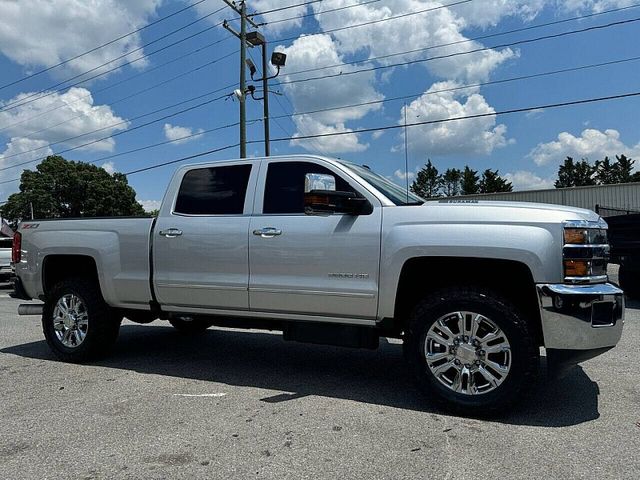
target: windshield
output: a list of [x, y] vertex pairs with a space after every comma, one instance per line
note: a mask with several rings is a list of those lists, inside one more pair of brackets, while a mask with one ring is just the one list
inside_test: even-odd
[[366, 167], [360, 166], [349, 162], [341, 161], [340, 163], [364, 179], [395, 204], [399, 206], [408, 205], [422, 205], [425, 201], [418, 196], [397, 185]]

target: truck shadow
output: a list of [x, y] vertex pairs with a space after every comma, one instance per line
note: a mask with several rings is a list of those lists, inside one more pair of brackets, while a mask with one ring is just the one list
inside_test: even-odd
[[[94, 365], [143, 373], [217, 382], [234, 386], [246, 386], [284, 392], [263, 398], [263, 402], [274, 403], [292, 401], [305, 396], [323, 396], [417, 411], [441, 413], [414, 385], [405, 367], [401, 346], [382, 339], [378, 351], [368, 351], [285, 342], [280, 335], [264, 333], [211, 329], [199, 336], [185, 336], [166, 326], [124, 324], [115, 350], [108, 359], [94, 363]], [[575, 367], [562, 379], [552, 383], [540, 381], [523, 402], [510, 412], [490, 420], [498, 423], [551, 427], [575, 425], [598, 418], [598, 386], [579, 367]], [[5, 348], [1, 352], [32, 358], [56, 361], [44, 340]]]

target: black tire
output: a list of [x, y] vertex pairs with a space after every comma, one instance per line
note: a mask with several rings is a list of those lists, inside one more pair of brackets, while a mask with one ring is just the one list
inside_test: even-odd
[[618, 278], [620, 286], [627, 296], [632, 299], [640, 299], [640, 270], [634, 270], [625, 265], [620, 265], [619, 269]]
[[[405, 357], [418, 384], [424, 393], [440, 407], [458, 414], [470, 416], [486, 416], [505, 411], [514, 404], [535, 381], [539, 366], [539, 350], [527, 323], [511, 302], [488, 290], [477, 287], [449, 288], [432, 293], [417, 304], [410, 316], [404, 339], [404, 349]], [[474, 395], [456, 392], [438, 379], [427, 365], [425, 346], [427, 334], [434, 323], [443, 316], [460, 311], [474, 312], [485, 316], [501, 329], [509, 342], [511, 367], [501, 383], [491, 391]]]
[[[54, 354], [62, 361], [74, 363], [80, 363], [101, 358], [110, 352], [117, 338], [122, 317], [117, 315], [106, 303], [102, 296], [98, 285], [92, 280], [81, 278], [75, 278], [62, 281], [53, 287], [44, 305], [42, 320], [43, 331], [47, 342]], [[80, 344], [72, 347], [66, 346], [58, 337], [54, 325], [54, 314], [57, 303], [64, 295], [76, 295], [84, 304], [87, 316], [87, 324], [86, 335]]]
[[186, 334], [194, 334], [201, 333], [205, 331], [214, 324], [209, 321], [200, 319], [186, 320], [175, 318], [169, 319], [170, 324], [180, 332]]

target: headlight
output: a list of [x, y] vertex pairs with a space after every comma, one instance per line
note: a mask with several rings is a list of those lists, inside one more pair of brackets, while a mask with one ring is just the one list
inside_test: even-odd
[[597, 283], [607, 281], [607, 265], [609, 257], [609, 246], [607, 240], [607, 223], [601, 219], [596, 222], [591, 222], [582, 220], [565, 222], [563, 236], [564, 240], [563, 253], [563, 264], [565, 283]]

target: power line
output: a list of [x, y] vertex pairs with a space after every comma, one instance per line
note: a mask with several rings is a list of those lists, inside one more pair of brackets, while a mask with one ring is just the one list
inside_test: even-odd
[[437, 94], [463, 90], [485, 86], [489, 86], [508, 83], [516, 81], [526, 80], [585, 70], [637, 61], [640, 61], [640, 56], [636, 56], [623, 59], [613, 60], [605, 62], [585, 65], [519, 76], [483, 82], [480, 82], [424, 92], [420, 92], [399, 96], [346, 105], [335, 107], [330, 107], [302, 112], [296, 112], [290, 115], [284, 115], [270, 118], [274, 119], [291, 116], [308, 115], [330, 111], [357, 107], [385, 103], [393, 101], [405, 100], [411, 98], [423, 95], [437, 95]]
[[[183, 59], [191, 55], [221, 42], [218, 40], [181, 56], [129, 77], [102, 88], [93, 91], [93, 92], [83, 96], [72, 102], [61, 104], [32, 116], [28, 118], [0, 128], [0, 131], [2, 131], [30, 121], [46, 114], [77, 103], [96, 94], [110, 89], [144, 75], [151, 73], [156, 70], [167, 65]], [[116, 100], [110, 102], [105, 105], [112, 106], [121, 102], [137, 96], [164, 85], [195, 72], [212, 65], [237, 53], [237, 50], [191, 69], [185, 71], [155, 84]], [[46, 129], [35, 132], [31, 132], [30, 135], [46, 130]], [[79, 117], [79, 115], [68, 120], [69, 121]], [[224, 87], [229, 88], [235, 84]]]
[[640, 17], [624, 20], [607, 24], [588, 27], [583, 29], [575, 30], [542, 36], [493, 46], [480, 48], [462, 52], [455, 52], [450, 54], [440, 55], [423, 59], [419, 59], [378, 66], [346, 72], [342, 72], [320, 76], [279, 82], [282, 84], [292, 84], [345, 76], [366, 72], [375, 71], [399, 66], [403, 66], [443, 59], [472, 54], [496, 49], [525, 44], [587, 32], [602, 29], [628, 24], [640, 21]]
[[[310, 135], [294, 137], [283, 137], [270, 140], [276, 142], [319, 138], [377, 131], [381, 131], [443, 123], [501, 115], [520, 113], [526, 112], [534, 110], [558, 108], [636, 97], [640, 96], [640, 91], [629, 92], [629, 93], [599, 97], [554, 103], [525, 107], [511, 109], [486, 113], [417, 122], [409, 124], [390, 125], [359, 129], [349, 131]], [[229, 149], [238, 147], [240, 144], [234, 144], [195, 154], [131, 171], [125, 173], [125, 175], [131, 175], [192, 159]], [[262, 140], [249, 140], [248, 144], [262, 143]], [[0, 182], [0, 184], [9, 183], [20, 179], [16, 179]]]
[[[316, 32], [309, 33], [306, 35], [311, 35], [317, 33], [330, 33], [363, 26], [375, 24], [392, 20], [434, 11], [469, 3], [475, 0], [460, 0], [455, 2], [443, 5], [441, 5], [420, 10], [387, 17], [358, 24], [326, 30], [320, 30]], [[275, 40], [271, 43], [291, 41], [300, 38], [297, 36], [295, 37], [291, 37]]]
[[295, 8], [312, 4], [320, 2], [324, 0], [312, 0], [301, 3], [277, 8], [269, 10], [249, 14], [246, 16], [262, 16], [268, 14], [285, 10]]
[[324, 14], [353, 8], [367, 5], [380, 2], [382, 0], [369, 0], [364, 2], [352, 4], [340, 7], [325, 10], [314, 12], [304, 14], [277, 20], [270, 21], [266, 21], [259, 24], [261, 26], [267, 25], [271, 25], [288, 21], [301, 19], [312, 16], [316, 16]]
[[[74, 147], [71, 147], [52, 154], [54, 155], [58, 155], [72, 151], [92, 145], [108, 139], [128, 133], [150, 125], [176, 116], [225, 98], [229, 96], [228, 94], [199, 103], [195, 105], [173, 113], [136, 126], [126, 130], [120, 131], [102, 138], [96, 139]], [[0, 168], [0, 171], [2, 171], [46, 159], [46, 157], [41, 157], [43, 158], [23, 162], [16, 164], [10, 165]], [[98, 130], [104, 130], [104, 128]]]
[[576, 16], [560, 20], [533, 25], [528, 26], [501, 32], [483, 35], [463, 40], [435, 45], [374, 57], [368, 57], [364, 59], [357, 60], [301, 70], [287, 73], [288, 76], [294, 75], [354, 64], [371, 62], [396, 56], [400, 56], [425, 51], [478, 41], [516, 33], [548, 27], [575, 21], [580, 21], [585, 19], [618, 12], [634, 8], [640, 7], [640, 3], [634, 5], [612, 9], [586, 15]]
[[[219, 9], [204, 16], [190, 23], [141, 46], [106, 62], [91, 69], [64, 80], [37, 92], [32, 93], [18, 101], [3, 105], [0, 111], [10, 110], [32, 102], [40, 98], [44, 98], [60, 91], [62, 89], [54, 90], [58, 87], [68, 82], [76, 79], [130, 55], [140, 50], [194, 24], [222, 11], [227, 6], [224, 6]], [[113, 71], [136, 62], [174, 46], [211, 30], [221, 25], [221, 22], [213, 25], [154, 51], [143, 55], [133, 60], [104, 71], [62, 88], [70, 88], [102, 76]], [[41, 97], [32, 98], [44, 93]], [[229, 37], [225, 37], [219, 41], [223, 41]]]
[[[159, 83], [133, 93], [107, 104], [111, 107], [117, 104], [168, 83], [186, 75], [202, 69], [206, 67], [217, 63], [233, 55], [238, 52], [230, 52], [229, 54], [222, 56], [196, 68], [170, 78]], [[74, 102], [66, 103], [57, 106], [44, 112], [42, 112], [28, 119], [23, 120], [2, 128], [0, 130], [7, 129], [41, 116], [49, 112], [56, 110], [65, 106], [72, 105], [92, 95], [90, 94], [80, 98]], [[80, 114], [58, 123], [42, 129], [28, 133], [29, 136], [49, 130], [83, 116], [81, 112]], [[235, 85], [231, 84], [203, 95], [179, 102], [173, 106], [188, 102], [197, 98], [210, 94], [225, 90]], [[172, 107], [166, 107], [127, 120], [131, 121]], [[31, 151], [23, 151], [3, 158], [8, 158], [30, 152]], [[49, 144], [35, 149], [34, 150], [45, 148], [53, 144]], [[71, 139], [66, 139], [55, 143], [63, 143]], [[92, 131], [77, 136], [83, 136], [90, 133], [96, 133]]]
[[0, 90], [17, 84], [68, 63], [119, 41], [125, 38], [140, 32], [141, 31], [175, 16], [204, 2], [208, 0], [199, 0], [194, 3], [188, 5], [170, 14], [159, 18], [154, 21], [132, 31], [93, 48], [59, 62], [59, 63], [35, 72], [26, 76], [6, 84], [0, 86]]
[[[324, 112], [401, 100], [405, 100], [420, 95], [431, 95], [486, 86], [502, 84], [510, 82], [526, 80], [602, 67], [626, 63], [640, 60], [640, 56], [567, 68], [508, 78], [490, 81], [464, 85], [437, 90], [406, 95], [359, 103], [326, 108], [288, 114], [276, 96], [280, 107], [285, 114], [277, 116], [271, 117], [282, 130], [287, 134], [289, 133], [276, 120], [286, 118], [290, 119], [295, 116], [308, 115]], [[99, 158], [87, 163], [95, 163], [124, 155], [190, 138], [204, 134], [238, 125], [238, 122], [233, 123], [185, 136], [172, 141], [166, 141], [149, 145], [128, 151]], [[261, 121], [261, 117], [249, 121], [249, 123], [255, 123]], [[316, 143], [314, 145], [318, 150], [323, 151], [320, 145]], [[290, 138], [301, 138], [292, 136]], [[24, 163], [31, 163], [39, 160]], [[303, 136], [307, 136], [303, 131]], [[294, 126], [299, 127], [295, 123]], [[320, 152], [326, 154], [326, 152]], [[17, 179], [11, 181], [17, 181]]]
[[[436, 124], [501, 115], [520, 113], [540, 109], [551, 109], [620, 99], [640, 96], [640, 91], [630, 92], [630, 93], [585, 99], [518, 108], [487, 113], [418, 122], [407, 124], [390, 125], [379, 127], [359, 129], [350, 131], [311, 135], [295, 137], [284, 137], [270, 140], [276, 142], [328, 137], [395, 129]], [[130, 175], [191, 159], [236, 147], [239, 145], [235, 144], [196, 154], [143, 168], [124, 173]], [[251, 140], [246, 142], [252, 144], [263, 142], [262, 140]]]

